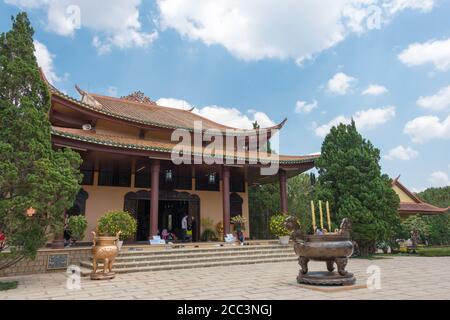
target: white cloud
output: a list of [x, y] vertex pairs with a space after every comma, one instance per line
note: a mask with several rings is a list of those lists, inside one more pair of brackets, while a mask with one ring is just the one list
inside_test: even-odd
[[437, 139], [450, 139], [450, 116], [441, 122], [439, 118], [435, 116], [421, 116], [423, 117], [418, 117], [410, 121], [406, 124], [404, 129], [404, 133], [410, 136], [411, 140], [415, 143], [424, 143], [430, 140]]
[[424, 12], [429, 12], [434, 8], [435, 2], [434, 0], [395, 0], [391, 1], [386, 1], [383, 7], [387, 9], [389, 13], [394, 14], [403, 10], [408, 9], [418, 10]]
[[432, 0], [415, 0], [411, 1], [389, 0], [332, 0], [310, 1], [287, 0], [283, 1], [271, 0], [156, 0], [160, 13], [159, 23], [162, 30], [170, 28], [175, 30], [183, 36], [192, 40], [199, 40], [208, 45], [218, 44], [223, 46], [232, 54], [238, 58], [245, 60], [258, 60], [267, 58], [286, 59], [293, 59], [299, 64], [321, 52], [334, 46], [345, 39], [349, 34], [360, 33], [379, 27], [389, 21], [391, 17], [401, 11], [407, 9], [427, 11]]
[[107, 90], [108, 95], [112, 97], [118, 97], [118, 88], [113, 86], [109, 86]]
[[371, 95], [376, 96], [381, 95], [388, 92], [387, 88], [384, 88], [386, 87], [374, 84], [373, 85], [369, 85], [362, 93], [362, 95]]
[[409, 147], [404, 147], [400, 145], [400, 146], [397, 147], [392, 149], [388, 154], [384, 156], [385, 159], [390, 160], [401, 160], [405, 161], [409, 160], [418, 156], [418, 152], [415, 150]]
[[114, 47], [122, 48], [141, 47], [146, 47], [156, 39], [159, 34], [155, 31], [148, 33], [142, 31], [142, 26], [139, 17], [139, 7], [141, 4], [141, 0], [111, 0], [107, 1], [95, 0], [5, 0], [6, 3], [22, 7], [28, 9], [39, 9], [44, 10], [47, 14], [47, 29], [60, 35], [65, 36], [74, 36], [77, 30], [84, 27], [90, 29], [96, 34], [92, 42], [100, 54], [107, 53]]
[[420, 97], [417, 102], [417, 104], [423, 108], [435, 111], [439, 111], [447, 109], [450, 105], [450, 86], [446, 86], [448, 87], [443, 88], [438, 92], [434, 95], [430, 96]]
[[430, 63], [434, 65], [437, 70], [441, 71], [445, 71], [450, 69], [450, 38], [446, 40], [431, 40], [427, 42], [423, 43], [416, 43], [412, 44], [398, 55], [399, 60], [403, 63], [409, 66], [418, 66]]
[[41, 68], [47, 79], [51, 84], [55, 84], [57, 82], [61, 81], [61, 79], [54, 70], [54, 65], [53, 60], [55, 56], [48, 49], [45, 45], [38, 41], [34, 39], [35, 54], [37, 62], [40, 68]]
[[[193, 112], [206, 118], [221, 124], [241, 129], [253, 129], [253, 124], [256, 120], [262, 128], [274, 126], [276, 124], [268, 115], [263, 112], [252, 110], [248, 111], [249, 115], [244, 114], [239, 110], [235, 108], [230, 108], [213, 105], [199, 108], [195, 107]], [[161, 98], [155, 102], [161, 106], [176, 108], [186, 110], [192, 109], [193, 107], [190, 103], [184, 100], [169, 98]]]
[[432, 185], [434, 187], [445, 187], [450, 185], [450, 181], [449, 176], [446, 172], [440, 171], [436, 171], [431, 174], [428, 180]]
[[188, 102], [184, 100], [171, 98], [161, 98], [155, 102], [160, 106], [169, 107], [185, 110], [188, 110], [193, 108], [193, 106]]
[[301, 100], [297, 101], [295, 111], [297, 113], [310, 113], [310, 112], [318, 107], [318, 102], [315, 100], [310, 103], [309, 103], [305, 101], [299, 101]]
[[[368, 130], [373, 129], [378, 126], [387, 122], [395, 117], [396, 112], [394, 106], [388, 106], [383, 108], [371, 109], [356, 112], [352, 117], [355, 122], [356, 126], [359, 130]], [[333, 119], [326, 124], [320, 126], [316, 126], [314, 130], [316, 135], [323, 138], [328, 134], [332, 127], [339, 125], [340, 123], [349, 124], [352, 119], [341, 115]]]
[[356, 79], [350, 76], [349, 76], [342, 72], [340, 72], [336, 74], [328, 81], [328, 89], [329, 91], [340, 95], [344, 95], [348, 93], [349, 90], [356, 81]]

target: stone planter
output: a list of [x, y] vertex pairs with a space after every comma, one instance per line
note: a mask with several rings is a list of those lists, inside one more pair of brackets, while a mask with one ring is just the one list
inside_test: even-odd
[[[119, 251], [117, 242], [119, 238], [120, 233], [113, 237], [109, 236], [97, 236], [95, 232], [93, 232], [94, 237], [92, 250], [93, 262], [93, 271], [91, 275], [91, 280], [103, 280], [112, 279], [115, 277], [115, 273], [113, 271], [113, 265]], [[103, 272], [97, 273], [98, 264], [99, 260], [103, 262], [104, 265]]]
[[291, 236], [282, 236], [284, 237], [279, 237], [279, 243], [282, 245], [289, 245], [290, 237]]
[[124, 241], [122, 240], [117, 240], [117, 247], [119, 251], [121, 251]]

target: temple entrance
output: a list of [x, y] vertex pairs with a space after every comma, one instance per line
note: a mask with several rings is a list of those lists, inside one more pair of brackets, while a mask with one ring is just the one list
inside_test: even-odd
[[[181, 220], [187, 213], [189, 224], [193, 224], [192, 237], [193, 241], [199, 241], [200, 225], [200, 198], [196, 195], [192, 195], [186, 192], [168, 191], [160, 191], [158, 223], [158, 230], [161, 237], [164, 230], [168, 232], [172, 231], [179, 241], [182, 237]], [[131, 213], [136, 217], [137, 223], [136, 241], [148, 241], [150, 233], [150, 191], [142, 190], [137, 192], [131, 192], [126, 195], [124, 201], [124, 210]]]
[[148, 200], [138, 200], [137, 203], [137, 212], [136, 216], [137, 224], [136, 241], [147, 241], [149, 237], [150, 231], [150, 201]]
[[158, 230], [160, 230], [160, 235], [168, 240], [181, 240], [183, 235], [182, 228], [182, 218], [189, 214], [189, 202], [185, 201], [159, 201], [159, 209]]

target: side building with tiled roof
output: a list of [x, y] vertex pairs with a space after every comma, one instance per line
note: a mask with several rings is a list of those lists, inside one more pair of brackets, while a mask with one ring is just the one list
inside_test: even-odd
[[[95, 230], [98, 219], [110, 210], [126, 210], [136, 217], [138, 224], [135, 237], [130, 241], [145, 241], [165, 230], [174, 234], [179, 238], [182, 236], [181, 221], [186, 214], [194, 227], [192, 240], [199, 241], [204, 228], [201, 221], [210, 220], [215, 225], [222, 223], [225, 234], [232, 232], [231, 218], [240, 214], [249, 221], [248, 189], [250, 185], [278, 182], [281, 190], [280, 211], [287, 211], [287, 179], [313, 168], [318, 155], [300, 156], [289, 156], [252, 152], [249, 145], [262, 134], [267, 132], [267, 138], [271, 139], [271, 133], [282, 128], [287, 120], [274, 127], [251, 130], [226, 126], [205, 118], [189, 110], [161, 107], [139, 92], [123, 98], [109, 97], [88, 92], [76, 87], [82, 98], [76, 99], [68, 96], [49, 84], [52, 106], [49, 117], [52, 124], [52, 141], [55, 148], [70, 148], [80, 153], [83, 160], [82, 169], [83, 176], [82, 187], [74, 206], [66, 215], [84, 214], [89, 222], [86, 241], [91, 240], [90, 232]], [[197, 134], [201, 135], [211, 130], [220, 132], [224, 142], [232, 141], [236, 143], [231, 153], [225, 146], [215, 148], [208, 156], [204, 152], [211, 144], [204, 142], [200, 145], [192, 143], [182, 154], [193, 161], [177, 165], [172, 161], [172, 154], [180, 141], [172, 141], [172, 135], [176, 129], [184, 129], [194, 142]], [[275, 164], [277, 169], [272, 175], [264, 175], [262, 169]], [[251, 238], [251, 226], [247, 221], [246, 236]], [[225, 163], [211, 163], [215, 158], [223, 158]], [[201, 123], [201, 132], [198, 131], [197, 123]], [[244, 143], [239, 145], [238, 140]]]
[[450, 211], [450, 208], [440, 208], [427, 203], [421, 200], [416, 194], [412, 192], [402, 184], [399, 180], [400, 177], [398, 177], [392, 181], [392, 189], [396, 192], [400, 199], [400, 203], [399, 214], [401, 218], [405, 219], [411, 216], [416, 215], [440, 215]]

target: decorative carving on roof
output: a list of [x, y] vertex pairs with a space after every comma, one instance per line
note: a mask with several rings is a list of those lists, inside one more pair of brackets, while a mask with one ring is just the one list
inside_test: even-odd
[[145, 95], [144, 93], [140, 91], [137, 91], [127, 96], [121, 97], [121, 99], [122, 99], [134, 102], [149, 104], [156, 105], [156, 103]]

